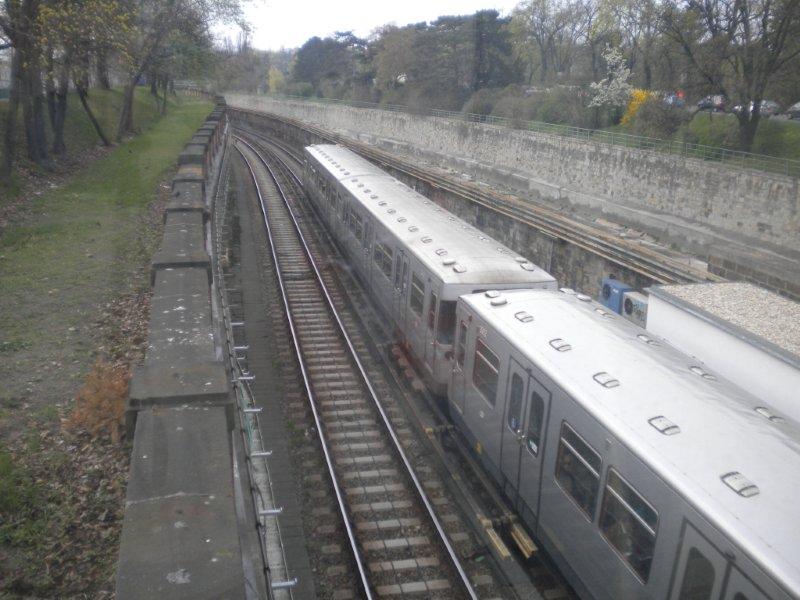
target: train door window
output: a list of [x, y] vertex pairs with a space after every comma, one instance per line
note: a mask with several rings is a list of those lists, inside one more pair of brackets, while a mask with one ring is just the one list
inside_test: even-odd
[[392, 249], [381, 243], [376, 243], [374, 253], [374, 261], [379, 268], [387, 278], [391, 281], [392, 271]]
[[365, 250], [368, 250], [369, 246], [369, 242], [370, 230], [371, 228], [369, 219], [363, 222], [364, 230], [362, 242], [362, 245]]
[[428, 320], [428, 327], [431, 332], [433, 332], [435, 327], [436, 321], [437, 295], [432, 289], [429, 297]]
[[439, 314], [437, 336], [439, 342], [446, 345], [452, 345], [455, 327], [456, 313], [456, 301], [451, 301], [441, 300], [439, 308]]
[[696, 548], [692, 547], [689, 551], [679, 596], [679, 600], [705, 600], [710, 599], [714, 586], [716, 576], [713, 563]]
[[642, 581], [646, 582], [648, 578], [655, 546], [658, 515], [655, 509], [613, 469], [609, 469], [600, 513], [599, 526], [603, 535], [633, 569]]
[[424, 305], [424, 283], [416, 274], [412, 272], [410, 296], [409, 301], [409, 305], [412, 310], [418, 317], [422, 316]]
[[526, 437], [526, 445], [529, 451], [536, 457], [540, 446], [544, 415], [545, 405], [542, 396], [533, 389], [530, 395], [528, 425]]
[[509, 398], [509, 405], [507, 419], [507, 425], [510, 430], [516, 434], [521, 428], [521, 419], [522, 405], [524, 393], [524, 381], [517, 373], [513, 373], [511, 382]]
[[456, 362], [458, 367], [463, 369], [466, 353], [467, 331], [467, 326], [462, 320], [459, 327], [458, 344], [456, 355]]
[[402, 268], [401, 287], [401, 291], [404, 292], [406, 288], [407, 283], [408, 271], [408, 262], [404, 260]]
[[401, 282], [402, 276], [401, 272], [402, 262], [402, 255], [398, 253], [395, 256], [394, 281], [394, 286], [396, 290], [401, 290]]
[[499, 358], [480, 340], [476, 340], [476, 348], [473, 366], [473, 383], [476, 388], [491, 406], [495, 406], [499, 375]]
[[565, 421], [562, 427], [556, 466], [556, 478], [560, 486], [575, 502], [578, 506], [591, 520], [594, 516], [596, 502], [599, 486], [599, 477], [602, 461], [599, 454], [581, 438]]

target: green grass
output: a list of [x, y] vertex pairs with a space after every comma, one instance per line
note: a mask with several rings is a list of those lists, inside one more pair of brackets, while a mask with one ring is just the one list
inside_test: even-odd
[[[60, 406], [74, 396], [93, 360], [93, 356], [107, 341], [100, 327], [109, 303], [127, 292], [148, 287], [147, 265], [157, 242], [150, 205], [160, 184], [174, 167], [180, 150], [202, 123], [212, 107], [208, 102], [184, 98], [142, 133], [110, 151], [61, 188], [46, 191], [31, 201], [31, 209], [22, 221], [10, 224], [0, 239], [0, 455], [0, 557], [0, 596], [73, 597], [76, 584], [61, 581], [76, 559], [60, 550], [74, 545], [75, 499], [91, 492], [84, 505], [97, 506], [98, 514], [119, 508], [106, 492], [99, 495], [70, 480], [76, 450], [54, 444], [54, 437], [45, 435], [59, 427]], [[78, 568], [99, 571], [91, 576], [92, 585], [107, 580], [107, 571], [113, 572], [114, 556], [86, 555]], [[87, 526], [100, 527], [90, 515]], [[86, 538], [79, 547], [87, 552]]]
[[[71, 91], [68, 96], [68, 106], [64, 132], [68, 158], [99, 144], [99, 139], [75, 93]], [[108, 138], [114, 140], [119, 112], [122, 102], [122, 91], [117, 89], [108, 90], [93, 89], [89, 90], [89, 104]], [[140, 130], [146, 129], [160, 116], [155, 98], [149, 93], [149, 88], [136, 88], [134, 99], [134, 123], [136, 128]], [[16, 159], [17, 163], [32, 167], [27, 163], [21, 108], [18, 114], [17, 134], [18, 138]], [[11, 187], [0, 187], [0, 202], [5, 198], [15, 198], [19, 192], [18, 181], [13, 181]], [[0, 134], [4, 129], [8, 106], [8, 102], [0, 102]], [[53, 138], [48, 117], [46, 121], [47, 138], [50, 146]], [[173, 100], [168, 103], [168, 112], [176, 107]]]
[[[800, 122], [774, 119], [762, 119], [759, 125], [751, 152], [782, 158], [800, 160]], [[734, 115], [726, 114], [715, 114], [704, 111], [696, 114], [688, 126], [688, 130], [696, 143], [709, 146], [733, 149], [738, 149], [738, 121]]]
[[140, 269], [148, 260], [139, 235], [143, 214], [166, 170], [174, 166], [181, 148], [203, 121], [212, 106], [206, 102], [184, 100], [182, 104], [173, 107], [147, 131], [120, 145], [62, 188], [45, 192], [31, 203], [31, 215], [22, 222], [10, 225], [0, 239], [0, 380], [9, 381], [2, 393], [6, 397], [21, 395], [30, 382], [20, 386], [14, 385], [11, 375], [17, 369], [31, 369], [32, 374], [41, 370], [27, 359], [63, 349], [67, 355], [53, 359], [58, 362], [84, 360], [91, 348], [76, 341], [80, 333], [92, 327], [104, 303], [133, 287], [132, 269]]

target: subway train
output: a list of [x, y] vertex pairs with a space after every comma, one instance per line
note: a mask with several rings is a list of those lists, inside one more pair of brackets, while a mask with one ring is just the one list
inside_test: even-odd
[[800, 430], [795, 423], [710, 371], [701, 363], [573, 290], [560, 289], [548, 273], [434, 204], [351, 151], [335, 145], [318, 145], [305, 148], [304, 180], [309, 199], [435, 392], [445, 396], [451, 417], [529, 529], [581, 597], [746, 600], [800, 598]]

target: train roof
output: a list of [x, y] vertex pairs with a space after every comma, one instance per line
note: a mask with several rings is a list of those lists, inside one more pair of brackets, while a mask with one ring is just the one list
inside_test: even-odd
[[504, 283], [523, 286], [549, 284], [555, 287], [556, 281], [550, 274], [502, 244], [426, 198], [368, 161], [346, 148], [336, 145], [314, 145], [306, 148], [306, 152], [321, 166], [344, 186], [386, 228], [399, 238], [414, 255], [447, 284], [486, 285]]
[[[565, 289], [561, 292], [538, 290], [518, 290], [461, 296], [462, 300], [521, 353], [540, 366], [547, 375], [637, 455], [765, 570], [795, 593], [800, 589], [800, 443], [800, 428], [755, 397], [709, 371], [701, 363], [584, 296]], [[563, 342], [572, 346], [568, 352], [556, 350]]]

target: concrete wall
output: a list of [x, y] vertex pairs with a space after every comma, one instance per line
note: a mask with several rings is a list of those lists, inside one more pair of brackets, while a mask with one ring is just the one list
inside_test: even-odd
[[669, 236], [678, 236], [695, 247], [711, 244], [715, 233], [740, 241], [754, 241], [764, 246], [800, 254], [800, 185], [796, 178], [726, 167], [719, 164], [648, 151], [613, 146], [488, 125], [407, 114], [298, 101], [276, 100], [268, 97], [227, 94], [226, 99], [233, 106], [269, 112], [314, 123], [405, 154], [413, 155], [468, 172], [479, 178], [502, 183], [516, 189], [523, 188], [532, 198], [604, 212], [624, 223]]

